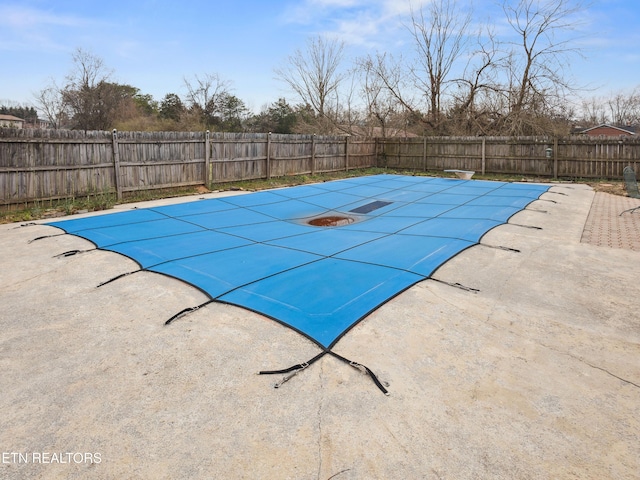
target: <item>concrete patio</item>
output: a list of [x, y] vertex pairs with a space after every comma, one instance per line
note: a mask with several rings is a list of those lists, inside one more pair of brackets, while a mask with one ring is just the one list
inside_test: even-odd
[[[432, 280], [423, 281], [388, 302], [351, 330], [335, 347], [335, 352], [369, 367], [390, 386], [388, 398], [360, 371], [327, 355], [276, 390], [271, 386], [282, 377], [257, 376], [258, 370], [282, 368], [304, 361], [319, 353], [318, 347], [297, 333], [255, 313], [227, 305], [211, 304], [165, 326], [164, 321], [181, 309], [207, 301], [206, 295], [184, 283], [145, 271], [96, 288], [103, 281], [136, 268], [134, 262], [117, 254], [95, 250], [89, 242], [66, 234], [28, 243], [31, 239], [60, 232], [48, 226], [0, 225], [0, 371], [2, 386], [0, 397], [0, 477], [8, 479], [219, 478], [320, 479], [458, 479], [637, 478], [640, 471], [640, 288], [639, 212], [613, 218], [635, 200], [599, 193], [581, 184], [558, 184], [505, 225], [488, 232], [481, 244], [465, 251], [436, 271], [434, 278], [480, 290], [475, 293]], [[54, 256], [75, 249], [91, 251], [68, 257]], [[193, 201], [192, 197], [154, 203]]]

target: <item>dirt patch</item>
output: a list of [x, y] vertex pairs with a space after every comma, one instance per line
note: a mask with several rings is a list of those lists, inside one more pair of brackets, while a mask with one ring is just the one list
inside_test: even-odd
[[623, 182], [591, 182], [587, 184], [592, 187], [596, 192], [610, 193], [616, 195], [626, 196], [626, 190]]

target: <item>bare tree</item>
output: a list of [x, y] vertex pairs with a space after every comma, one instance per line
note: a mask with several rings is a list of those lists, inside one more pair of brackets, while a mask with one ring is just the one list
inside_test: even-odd
[[340, 101], [340, 89], [346, 76], [342, 69], [344, 44], [335, 40], [328, 40], [320, 36], [308, 40], [306, 51], [296, 50], [287, 60], [287, 64], [283, 67], [275, 70], [277, 77], [289, 86], [304, 104], [311, 106], [320, 122], [319, 128], [321, 133], [327, 133], [339, 125], [338, 116]]
[[102, 58], [81, 48], [76, 48], [72, 55], [73, 68], [66, 78], [66, 88], [72, 88], [79, 90], [90, 88], [95, 88], [100, 82], [109, 81], [112, 75], [112, 71], [106, 67]]
[[104, 62], [101, 58], [78, 47], [72, 54], [72, 67], [69, 73], [65, 78], [64, 84], [61, 88], [53, 79], [48, 87], [35, 94], [35, 98], [41, 110], [54, 128], [66, 127], [74, 129], [93, 130], [105, 130], [113, 128], [117, 122], [128, 121], [139, 113], [136, 101], [138, 94], [138, 89], [132, 86], [115, 83], [110, 81], [111, 71], [105, 67]]
[[[474, 102], [476, 93], [481, 87], [481, 74], [467, 76], [453, 75], [458, 65], [461, 74], [464, 66], [463, 59], [469, 55], [469, 33], [471, 21], [471, 11], [460, 8], [456, 0], [435, 0], [417, 9], [412, 8], [409, 21], [405, 26], [411, 37], [416, 55], [407, 58], [395, 57], [386, 53], [378, 53], [359, 62], [363, 73], [369, 114], [382, 123], [388, 118], [402, 119], [406, 126], [417, 122], [423, 126], [420, 130], [437, 134], [446, 133], [449, 128], [446, 112], [453, 105], [451, 88], [457, 86], [464, 99], [458, 98], [460, 104], [470, 105]], [[462, 94], [463, 87], [469, 91]]]
[[625, 126], [634, 125], [640, 122], [640, 92], [637, 88], [627, 94], [621, 93], [617, 93], [606, 102], [610, 113], [609, 117], [614, 125], [621, 126]]
[[455, 79], [456, 89], [452, 94], [453, 104], [449, 111], [449, 117], [451, 122], [450, 131], [457, 134], [490, 134], [492, 127], [492, 119], [495, 113], [493, 98], [500, 91], [498, 78], [499, 72], [498, 68], [501, 57], [500, 46], [495, 34], [490, 26], [480, 26], [476, 35], [475, 48], [469, 51], [467, 64], [461, 77]]
[[579, 52], [570, 33], [578, 26], [577, 14], [583, 9], [583, 0], [503, 0], [502, 6], [506, 19], [516, 36], [514, 40], [506, 43], [510, 48], [503, 64], [508, 80], [505, 91], [509, 103], [508, 128], [511, 134], [525, 134], [536, 133], [532, 118], [548, 115], [561, 105], [568, 93], [577, 91], [577, 87], [571, 84], [566, 66], [570, 64], [570, 58]]
[[398, 118], [398, 114], [405, 110], [400, 98], [399, 78], [392, 75], [385, 60], [385, 56], [380, 54], [375, 57], [369, 56], [359, 59], [357, 63], [361, 78], [361, 93], [365, 102], [366, 118], [366, 123], [371, 127], [380, 129], [380, 133], [376, 133], [376, 136], [386, 137], [389, 128], [398, 127], [392, 124], [393, 120]]
[[[409, 113], [410, 123], [419, 118], [426, 133], [445, 134], [455, 133], [516, 134], [554, 133], [566, 129], [568, 94], [577, 92], [581, 88], [571, 83], [568, 66], [573, 55], [580, 53], [571, 34], [578, 24], [577, 18], [584, 0], [502, 0], [502, 7], [512, 34], [508, 37], [498, 37], [491, 26], [481, 26], [473, 32], [470, 11], [462, 8], [456, 0], [434, 0], [412, 11], [406, 27], [414, 44], [415, 56], [403, 59], [380, 53], [360, 63], [366, 75], [377, 76], [380, 82], [374, 83], [365, 77], [367, 91], [377, 99], [382, 91], [394, 98], [401, 111]], [[426, 100], [426, 114], [421, 110]], [[375, 105], [370, 98], [367, 102], [371, 107]], [[476, 35], [475, 45], [471, 40]]]
[[[101, 58], [78, 47], [72, 55], [73, 66], [71, 71], [65, 79], [66, 83], [60, 92], [65, 111], [69, 118], [71, 128], [90, 130], [106, 130], [112, 128], [123, 112], [131, 110], [127, 104], [132, 102], [137, 89], [127, 85], [120, 85], [111, 81], [112, 72], [104, 66], [104, 62]], [[55, 88], [49, 92], [55, 95]]]
[[604, 100], [596, 97], [588, 99], [583, 99], [581, 102], [581, 115], [580, 120], [590, 126], [594, 126], [608, 122]]
[[444, 104], [444, 98], [447, 88], [455, 82], [450, 76], [453, 67], [466, 53], [468, 42], [468, 32], [471, 21], [471, 11], [464, 12], [459, 6], [455, 0], [436, 0], [417, 10], [412, 9], [410, 24], [407, 28], [412, 36], [417, 54], [415, 63], [410, 70], [416, 86], [424, 95], [428, 99], [430, 116], [432, 125], [436, 131], [440, 131], [441, 120]]
[[366, 63], [366, 68], [370, 69], [370, 74], [379, 80], [380, 87], [396, 101], [403, 109], [416, 114], [420, 113], [420, 101], [416, 99], [415, 92], [409, 79], [404, 64], [403, 57], [395, 58], [391, 55], [386, 53], [377, 53], [374, 57], [368, 56]]
[[624, 91], [612, 92], [609, 96], [605, 96], [585, 98], [580, 101], [580, 112], [579, 119], [585, 126], [593, 126], [601, 124], [608, 123], [618, 126], [637, 126], [640, 122], [640, 85], [629, 91]]
[[37, 105], [48, 121], [51, 127], [58, 129], [62, 127], [64, 122], [67, 121], [67, 117], [61, 88], [60, 88], [53, 79], [49, 85], [33, 95]]
[[194, 115], [196, 115], [205, 126], [210, 127], [218, 121], [223, 108], [225, 99], [230, 95], [231, 82], [224, 79], [216, 73], [208, 73], [202, 76], [195, 75], [193, 80], [184, 77], [184, 84], [187, 90], [186, 102]]

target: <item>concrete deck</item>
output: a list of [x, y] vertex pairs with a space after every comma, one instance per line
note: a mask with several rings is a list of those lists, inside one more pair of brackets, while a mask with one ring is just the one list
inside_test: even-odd
[[270, 386], [282, 377], [256, 376], [258, 370], [284, 367], [307, 360], [319, 350], [305, 338], [271, 320], [232, 306], [212, 304], [166, 326], [162, 322], [180, 309], [205, 302], [203, 293], [178, 281], [151, 273], [137, 273], [96, 289], [98, 283], [135, 268], [133, 262], [119, 255], [95, 250], [69, 257], [53, 258], [64, 251], [93, 248], [87, 241], [66, 234], [29, 243], [32, 238], [58, 231], [46, 226], [0, 225], [0, 451], [1, 479], [46, 478], [166, 478], [373, 479], [442, 478], [457, 479], [638, 478], [640, 467], [640, 252], [624, 245], [594, 240], [600, 227], [625, 208], [600, 208], [608, 200], [584, 185], [559, 185], [503, 226], [488, 232], [482, 244], [519, 249], [519, 253], [479, 245], [464, 252], [437, 270], [435, 278], [480, 289], [474, 293], [429, 280], [416, 285], [377, 310], [346, 335], [334, 348], [337, 353], [368, 366], [389, 384], [390, 397], [384, 396], [365, 374], [327, 355], [277, 390]]

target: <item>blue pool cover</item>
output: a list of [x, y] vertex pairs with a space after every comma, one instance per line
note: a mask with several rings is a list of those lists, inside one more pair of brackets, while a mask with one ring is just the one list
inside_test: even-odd
[[[431, 276], [437, 268], [460, 252], [478, 243], [486, 232], [504, 223], [548, 190], [549, 186], [541, 185], [384, 174], [184, 203], [47, 223], [68, 233], [87, 239], [101, 249], [120, 253], [136, 261], [143, 270], [164, 274], [184, 281], [200, 289], [214, 301], [240, 306], [265, 315], [303, 334], [324, 349], [330, 349], [349, 329], [375, 309], [407, 288]], [[313, 226], [308, 221], [326, 217], [347, 217], [337, 226]]]

